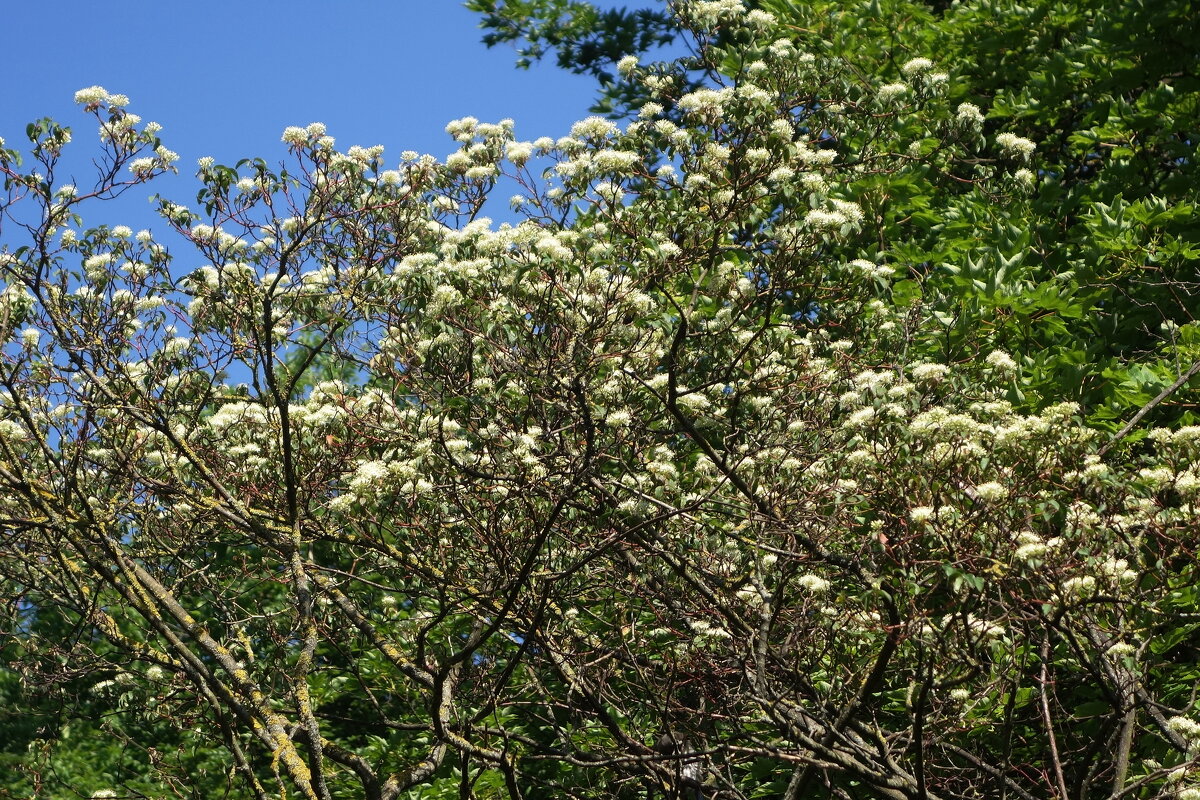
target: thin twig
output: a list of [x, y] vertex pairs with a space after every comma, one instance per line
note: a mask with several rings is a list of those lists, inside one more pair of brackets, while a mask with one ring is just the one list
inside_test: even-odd
[[1048, 634], [1043, 640], [1040, 657], [1041, 662], [1039, 678], [1041, 709], [1043, 714], [1053, 770], [1061, 799], [1066, 800], [1069, 796], [1053, 726], [1053, 718], [1051, 712], [1047, 687], [1049, 682], [1048, 677], [1047, 664], [1050, 654]]
[[1100, 448], [1099, 453], [1102, 456], [1117, 443], [1121, 440], [1141, 421], [1143, 417], [1200, 371], [1200, 360], [1196, 360], [1185, 373], [1181, 374], [1177, 380], [1141, 408], [1113, 437], [1110, 441]]

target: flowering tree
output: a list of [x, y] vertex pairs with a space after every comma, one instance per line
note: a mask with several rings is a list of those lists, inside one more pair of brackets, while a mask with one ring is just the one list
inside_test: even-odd
[[[898, 277], [891, 294], [901, 306], [912, 298], [939, 308], [943, 326], [930, 326], [909, 352], [948, 362], [972, 358], [993, 348], [1020, 350], [1022, 408], [1039, 409], [1067, 398], [1080, 402], [1090, 424], [1116, 431], [1144, 407], [1159, 424], [1195, 422], [1197, 356], [1195, 314], [1200, 288], [1195, 279], [1200, 237], [1193, 210], [1199, 200], [1196, 170], [1197, 70], [1200, 19], [1186, 0], [1115, 7], [1100, 0], [998, 0], [982, 3], [882, 0], [861, 8], [830, 1], [749, 0], [747, 6], [772, 12], [796, 44], [818, 56], [843, 60], [861, 74], [874, 76], [896, 110], [908, 107], [913, 91], [901, 68], [913, 58], [936, 52], [940, 66], [958, 77], [943, 89], [952, 106], [966, 102], [982, 111], [981, 127], [990, 142], [1002, 132], [1038, 142], [1036, 160], [1026, 162], [1004, 204], [969, 190], [973, 161], [987, 163], [995, 151], [956, 161], [954, 169], [859, 177], [853, 191], [872, 224], [842, 252], [868, 252], [885, 259]], [[665, 40], [682, 49], [691, 39], [664, 2], [633, 10], [600, 11], [583, 0], [470, 0], [492, 44], [514, 41], [524, 60], [555, 51], [559, 65], [596, 76], [603, 90], [594, 108], [619, 117], [636, 113], [648, 99], [640, 83], [616, 80], [615, 63], [628, 52], [640, 53]], [[686, 59], [685, 85], [707, 85], [712, 63], [698, 57]], [[940, 137], [926, 135], [923, 115], [911, 134], [911, 147], [933, 149]]]
[[[517, 141], [511, 124], [458, 120], [446, 129], [462, 146], [443, 163], [409, 152], [388, 170], [379, 147], [339, 149], [321, 124], [286, 129], [287, 162], [200, 163], [197, 207], [161, 202], [163, 220], [190, 245], [188, 257], [172, 256], [155, 233], [82, 225], [80, 208], [171, 170], [174, 157], [118, 97], [94, 86], [76, 98], [101, 124], [100, 174], [91, 192], [57, 184], [54, 170], [70, 133], [49, 121], [30, 127], [33, 168], [0, 149], [5, 176], [0, 568], [9, 673], [56, 688], [78, 714], [99, 713], [131, 766], [105, 786], [56, 786], [54, 729], [38, 737], [25, 766], [38, 791], [143, 797], [223, 791], [239, 796], [644, 797], [1160, 797], [1198, 795], [1189, 627], [1172, 616], [1194, 605], [1188, 533], [1195, 529], [1200, 428], [1155, 429], [1143, 450], [1122, 450], [1084, 423], [1070, 402], [1022, 413], [1018, 361], [1000, 349], [963, 364], [937, 361], [924, 345], [945, 309], [906, 297], [884, 253], [845, 253], [874, 223], [858, 192], [863, 183], [971, 171], [963, 189], [1000, 204], [1027, 181], [1036, 142], [1003, 131], [984, 137], [978, 108], [945, 100], [951, 78], [922, 56], [905, 61], [899, 80], [871, 81], [838, 58], [799, 51], [771, 14], [724, 0], [679, 6], [714, 85], [685, 92], [681, 68], [621, 60], [620, 73], [650, 99], [630, 125], [588, 118], [559, 140]], [[519, 184], [519, 223], [497, 225], [482, 215], [501, 177]]]

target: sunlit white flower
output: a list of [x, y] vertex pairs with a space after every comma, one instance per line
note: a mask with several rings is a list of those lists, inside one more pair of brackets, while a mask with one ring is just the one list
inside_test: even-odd
[[110, 96], [108, 92], [101, 86], [93, 86], [77, 91], [74, 96], [74, 103], [89, 106], [99, 104], [105, 102]]
[[1018, 560], [1027, 561], [1039, 558], [1045, 554], [1050, 548], [1049, 544], [1043, 541], [1041, 537], [1031, 531], [1025, 531], [1018, 534], [1016, 538], [1019, 545], [1014, 554]]
[[571, 128], [570, 136], [577, 139], [601, 139], [617, 134], [619, 129], [613, 121], [597, 116], [592, 116], [574, 123]]
[[281, 138], [283, 142], [293, 145], [297, 145], [306, 143], [308, 139], [308, 135], [304, 128], [296, 126], [287, 126], [284, 131]]
[[975, 486], [975, 491], [978, 497], [985, 502], [993, 503], [998, 502], [1004, 499], [1008, 496], [1008, 490], [1002, 484], [995, 482], [989, 482]]
[[700, 89], [689, 93], [680, 98], [676, 104], [678, 109], [686, 113], [720, 113], [730, 96], [730, 89], [715, 90], [711, 89]]
[[909, 89], [908, 85], [901, 83], [892, 83], [880, 87], [876, 94], [880, 102], [887, 104], [892, 102], [902, 97], [908, 93]]
[[1096, 590], [1096, 579], [1092, 576], [1078, 576], [1065, 580], [1062, 585], [1062, 594], [1065, 596], [1074, 596], [1086, 598], [1094, 594]]
[[805, 589], [815, 594], [819, 594], [828, 591], [830, 585], [828, 581], [814, 574], [809, 573], [802, 576], [797, 580], [798, 584]]
[[464, 177], [471, 180], [482, 180], [496, 175], [499, 172], [495, 166], [487, 165], [479, 165], [468, 168], [464, 173]]
[[1012, 180], [1024, 190], [1030, 190], [1034, 188], [1037, 182], [1037, 178], [1034, 172], [1026, 168], [1022, 168], [1015, 170], [1012, 174]]
[[1190, 718], [1182, 716], [1175, 716], [1167, 719], [1167, 727], [1171, 730], [1190, 740], [1200, 739], [1200, 724]]
[[11, 442], [16, 442], [25, 441], [28, 437], [24, 428], [17, 422], [7, 419], [0, 419], [0, 440]]
[[938, 383], [950, 374], [950, 370], [947, 365], [924, 363], [913, 366], [911, 372], [913, 380], [922, 383]]
[[933, 63], [930, 59], [922, 57], [916, 57], [906, 62], [901, 68], [901, 72], [906, 76], [911, 77], [922, 73], [927, 72], [933, 68]]
[[1002, 132], [996, 136], [996, 143], [1005, 155], [1022, 160], [1028, 160], [1037, 147], [1033, 142], [1026, 138], [1018, 136], [1009, 132]]
[[1014, 373], [1018, 370], [1018, 365], [1009, 354], [999, 350], [994, 350], [985, 359], [985, 363], [999, 372], [1006, 373]]
[[911, 508], [909, 512], [909, 517], [912, 522], [919, 524], [926, 523], [933, 519], [935, 511], [932, 507], [924, 506]]
[[809, 227], [817, 229], [837, 229], [851, 222], [844, 214], [838, 211], [832, 211], [824, 209], [813, 209], [808, 212], [804, 219], [805, 224]]
[[963, 102], [957, 107], [955, 118], [956, 123], [961, 127], [967, 129], [977, 130], [981, 128], [984, 122], [984, 115], [977, 105], [967, 102]]

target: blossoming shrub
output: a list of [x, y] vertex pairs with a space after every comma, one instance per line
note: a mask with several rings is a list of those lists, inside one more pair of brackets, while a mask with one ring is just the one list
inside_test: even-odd
[[[905, 93], [798, 50], [767, 15], [722, 0], [682, 8], [713, 64], [741, 64], [720, 87], [685, 92], [670, 67], [622, 65], [655, 98], [630, 125], [585, 119], [563, 138], [517, 141], [512, 124], [457, 120], [446, 129], [461, 145], [445, 162], [408, 152], [389, 168], [380, 147], [338, 148], [322, 124], [286, 128], [287, 164], [201, 162], [198, 207], [161, 202], [162, 217], [191, 247], [170, 254], [157, 233], [81, 226], [78, 207], [170, 169], [171, 155], [120, 99], [95, 86], [77, 98], [106, 130], [100, 188], [86, 196], [49, 183], [66, 131], [49, 123], [33, 132], [34, 171], [6, 148], [3, 268], [0, 469], [7, 660], [31, 681], [43, 674], [66, 695], [85, 685], [112, 733], [146, 756], [103, 791], [157, 794], [207, 779], [193, 760], [161, 758], [162, 748], [219, 750], [235, 794], [384, 798], [428, 795], [631, 797], [658, 786], [670, 795], [942, 797], [1047, 796], [1095, 785], [1152, 796], [1192, 790], [1197, 723], [1181, 662], [1192, 632], [1173, 615], [1190, 611], [1200, 434], [1193, 428], [1157, 431], [1142, 451], [1109, 450], [1069, 402], [1022, 414], [1014, 355], [992, 350], [965, 364], [908, 359], [908, 345], [941, 324], [936, 307], [885, 302], [897, 277], [878, 260], [830, 255], [872, 224], [849, 187], [865, 177], [953, 165], [979, 111], [942, 102], [948, 78], [922, 57], [904, 64]], [[481, 215], [500, 176], [519, 182], [519, 223], [496, 224]], [[1033, 155], [1028, 139], [996, 136], [1005, 160], [977, 175], [982, 192]], [[49, 744], [28, 758], [30, 775], [51, 781]]]

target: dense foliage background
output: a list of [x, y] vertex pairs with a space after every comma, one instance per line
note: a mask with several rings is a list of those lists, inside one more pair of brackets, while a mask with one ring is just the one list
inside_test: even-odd
[[[1195, 541], [1200, 452], [1197, 303], [1197, 18], [1187, 3], [1014, 2], [841, 4], [719, 0], [607, 13], [570, 0], [472, 1], [492, 42], [597, 77], [600, 113], [558, 139], [516, 142], [508, 125], [458, 119], [446, 129], [461, 149], [446, 160], [336, 147], [321, 124], [285, 130], [286, 161], [201, 162], [196, 202], [160, 201], [165, 231], [86, 226], [87, 208], [174, 168], [174, 155], [119, 97], [95, 86], [75, 98], [102, 130], [94, 187], [64, 185], [54, 169], [72, 134], [49, 120], [30, 126], [27, 147], [1, 141], [2, 219], [0, 499], [0, 796], [23, 797], [748, 797], [1200, 797]], [[515, 225], [484, 218], [514, 185]]]

